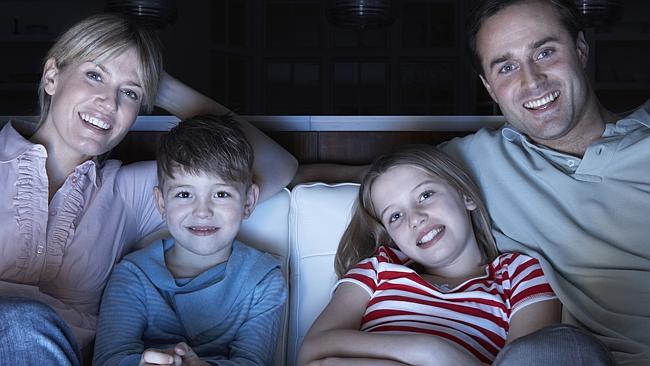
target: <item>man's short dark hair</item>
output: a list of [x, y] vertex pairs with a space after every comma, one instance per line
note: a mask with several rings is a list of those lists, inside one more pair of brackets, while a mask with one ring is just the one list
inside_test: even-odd
[[180, 170], [186, 173], [197, 175], [201, 173], [217, 176], [230, 184], [243, 184], [246, 189], [252, 184], [254, 154], [253, 149], [240, 128], [230, 115], [201, 115], [184, 120], [166, 134], [162, 136], [157, 155], [157, 161], [159, 185], [163, 185], [165, 178], [174, 178], [174, 171]]
[[478, 51], [477, 40], [477, 35], [485, 21], [507, 7], [520, 3], [529, 2], [535, 2], [546, 3], [552, 6], [555, 10], [559, 17], [561, 22], [572, 37], [575, 40], [582, 29], [579, 13], [573, 0], [487, 0], [480, 1], [472, 8], [467, 19], [465, 30], [467, 43], [466, 43], [470, 56], [470, 60], [475, 71], [481, 75], [484, 75], [481, 62], [481, 56]]

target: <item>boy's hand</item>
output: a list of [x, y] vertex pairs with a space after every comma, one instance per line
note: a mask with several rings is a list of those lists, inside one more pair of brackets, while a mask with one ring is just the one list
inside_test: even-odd
[[175, 346], [174, 350], [177, 356], [180, 356], [182, 359], [182, 366], [210, 366], [207, 362], [201, 360], [191, 347], [190, 347], [184, 342], [180, 342]]
[[152, 366], [159, 365], [178, 366], [182, 366], [182, 361], [180, 355], [176, 354], [175, 350], [170, 348], [164, 350], [151, 348], [144, 351], [139, 362], [139, 366]]

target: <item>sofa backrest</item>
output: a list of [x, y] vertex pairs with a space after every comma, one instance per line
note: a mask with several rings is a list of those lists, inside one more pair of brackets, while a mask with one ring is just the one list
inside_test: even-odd
[[334, 270], [334, 258], [339, 241], [350, 219], [350, 213], [358, 191], [358, 184], [346, 183], [332, 185], [321, 183], [297, 185], [291, 192], [291, 207], [289, 213], [291, 249], [290, 260], [290, 314], [287, 347], [287, 365], [292, 366], [296, 365], [297, 354], [303, 339], [310, 326], [329, 301], [332, 288], [337, 279]]
[[[289, 277], [289, 258], [290, 254], [289, 243], [289, 229], [288, 218], [290, 203], [290, 195], [289, 190], [285, 189], [264, 201], [259, 203], [249, 218], [243, 221], [242, 225], [238, 238], [242, 242], [255, 248], [273, 255], [281, 264], [283, 274], [288, 281]], [[288, 301], [284, 313], [281, 332], [278, 342], [274, 363], [274, 365], [286, 365], [286, 350], [287, 330], [289, 315], [288, 311], [289, 305]]]

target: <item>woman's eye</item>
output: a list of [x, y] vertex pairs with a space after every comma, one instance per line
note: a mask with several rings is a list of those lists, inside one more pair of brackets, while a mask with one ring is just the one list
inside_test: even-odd
[[231, 196], [228, 192], [222, 191], [221, 191], [216, 194], [216, 196], [219, 198], [226, 198]]
[[175, 197], [180, 198], [189, 198], [190, 196], [189, 192], [184, 192], [184, 191], [182, 192], [178, 192], [175, 196]]
[[420, 195], [419, 202], [421, 202], [427, 199], [433, 195], [435, 193], [432, 191], [425, 191]]
[[102, 78], [100, 74], [96, 72], [90, 71], [86, 73], [86, 76], [90, 79], [96, 81], [102, 81]]
[[124, 94], [129, 98], [133, 100], [138, 100], [138, 94], [133, 91], [128, 89], [126, 89], [122, 90], [123, 95]]

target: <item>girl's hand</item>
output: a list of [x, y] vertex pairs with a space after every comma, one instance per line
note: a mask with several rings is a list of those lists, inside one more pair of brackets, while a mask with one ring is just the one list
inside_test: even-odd
[[164, 350], [151, 348], [144, 351], [139, 362], [139, 366], [169, 365], [170, 366], [181, 366], [182, 361], [181, 357], [177, 354], [174, 349], [168, 349]]
[[175, 354], [182, 359], [182, 366], [209, 366], [209, 364], [198, 357], [198, 355], [194, 352], [192, 348], [188, 346], [185, 342], [179, 342], [174, 348]]

